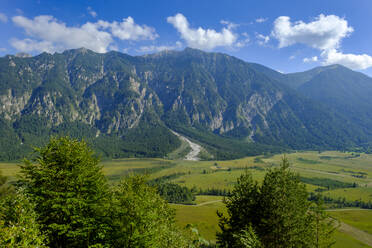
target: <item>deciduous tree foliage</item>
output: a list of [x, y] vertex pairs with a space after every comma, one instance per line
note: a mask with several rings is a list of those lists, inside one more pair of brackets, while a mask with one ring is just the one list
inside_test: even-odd
[[[260, 187], [257, 182], [253, 180], [251, 175], [247, 172], [239, 178], [231, 196], [225, 201], [228, 212], [228, 216], [223, 216], [220, 212], [220, 227], [222, 231], [218, 234], [218, 243], [223, 247], [238, 247], [243, 241], [247, 244], [252, 244], [244, 247], [273, 247], [277, 248], [300, 247], [329, 247], [333, 244], [330, 240], [332, 235], [331, 224], [328, 224], [324, 210], [318, 207], [313, 209], [308, 199], [308, 194], [304, 184], [300, 182], [299, 176], [289, 170], [289, 161], [284, 157], [281, 166], [278, 168], [271, 169], [267, 172]], [[254, 243], [256, 237], [259, 239]]]
[[24, 184], [26, 191], [35, 205], [35, 210], [38, 216], [37, 220], [41, 225], [41, 230], [46, 233], [51, 247], [88, 247], [95, 244], [103, 242], [106, 226], [104, 222], [105, 210], [105, 205], [107, 201], [108, 192], [106, 180], [98, 163], [98, 159], [94, 157], [92, 152], [84, 141], [75, 140], [65, 137], [60, 138], [52, 138], [47, 146], [40, 148], [36, 148], [38, 155], [36, 159], [32, 161], [26, 160], [24, 165], [21, 166], [21, 172], [22, 176], [21, 183]]
[[46, 247], [45, 244], [46, 238], [40, 231], [40, 226], [36, 220], [36, 214], [34, 210], [34, 204], [30, 202], [24, 193], [20, 189], [18, 192], [5, 195], [0, 197], [0, 247], [13, 248], [39, 248]]
[[112, 226], [114, 230], [114, 235], [112, 238], [112, 247], [188, 247], [188, 241], [182, 235], [175, 225], [174, 216], [174, 210], [169, 207], [165, 200], [158, 195], [155, 188], [148, 185], [143, 176], [134, 176], [122, 180], [120, 184], [113, 189], [113, 201], [110, 209], [112, 216]]
[[[109, 186], [95, 157], [85, 142], [63, 137], [61, 138], [52, 138], [49, 143], [44, 147], [36, 149], [37, 157], [31, 161], [26, 160], [25, 164], [21, 166], [21, 178], [18, 185], [25, 190], [25, 199], [27, 210], [22, 212], [26, 215], [17, 215], [19, 226], [26, 228], [24, 240], [28, 242], [29, 238], [42, 233], [46, 235], [46, 239], [41, 238], [38, 244], [43, 245], [45, 239], [47, 246], [52, 247], [106, 248], [113, 247], [154, 247], [198, 247], [190, 246], [194, 240], [185, 236], [175, 225], [174, 212], [157, 192], [156, 188], [149, 186], [144, 177], [136, 176], [125, 178], [117, 186]], [[10, 218], [0, 218], [0, 228], [6, 231], [8, 227], [4, 221]], [[11, 208], [7, 208], [3, 212], [11, 216], [16, 216]], [[23, 205], [12, 204], [18, 208]]]

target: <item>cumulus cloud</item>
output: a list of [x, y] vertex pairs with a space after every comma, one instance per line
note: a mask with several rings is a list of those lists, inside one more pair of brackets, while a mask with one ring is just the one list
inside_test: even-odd
[[256, 34], [257, 42], [258, 44], [262, 46], [266, 44], [270, 41], [270, 37], [268, 36], [266, 36], [258, 33]]
[[262, 18], [257, 18], [255, 21], [258, 23], [262, 23], [267, 21], [268, 19], [269, 18], [264, 18], [260, 17]]
[[237, 39], [238, 35], [234, 33], [230, 28], [224, 28], [219, 32], [213, 29], [205, 29], [201, 27], [197, 28], [198, 29], [192, 28], [191, 29], [188, 21], [185, 16], [179, 13], [174, 16], [167, 17], [167, 22], [173, 25], [177, 29], [181, 36], [186, 42], [188, 46], [195, 48], [210, 50], [220, 46], [230, 47], [234, 46]]
[[313, 62], [317, 62], [318, 61], [318, 57], [316, 56], [315, 56], [308, 58], [304, 58], [303, 61], [305, 63]]
[[7, 16], [3, 13], [0, 13], [0, 22], [6, 23], [8, 20]]
[[[333, 64], [341, 64], [352, 69], [364, 69], [372, 67], [372, 57], [366, 54], [345, 54], [339, 51], [340, 49], [342, 39], [349, 36], [354, 30], [345, 19], [334, 15], [330, 15], [326, 16], [321, 14], [312, 21], [308, 23], [302, 21], [292, 22], [288, 16], [281, 16], [276, 19], [274, 23], [274, 27], [271, 35], [279, 41], [279, 48], [287, 47], [296, 44], [304, 44], [321, 51], [322, 64], [326, 65]], [[302, 62], [317, 62], [319, 57], [315, 56], [311, 58], [304, 58]]]
[[[49, 44], [44, 48], [36, 44], [36, 42], [30, 42], [29, 38], [21, 42], [16, 42], [11, 44], [20, 51], [25, 51], [27, 44], [30, 44], [29, 49], [33, 48], [37, 51], [46, 51], [51, 48], [50, 44], [54, 44], [53, 47], [73, 48], [84, 47], [99, 52], [106, 52], [107, 48], [113, 41], [110, 33], [98, 29], [97, 25], [92, 23], [88, 22], [80, 27], [67, 27], [65, 23], [60, 22], [51, 16], [41, 15], [43, 16], [38, 16], [33, 19], [29, 19], [22, 16], [16, 16], [12, 18], [13, 22], [18, 26], [23, 28], [28, 35], [39, 40], [38, 44]], [[23, 46], [14, 46], [21, 44]]]
[[69, 27], [64, 23], [59, 21], [52, 16], [42, 15], [31, 19], [21, 16], [16, 16], [11, 19], [16, 25], [22, 28], [29, 37], [23, 40], [11, 39], [11, 45], [20, 51], [26, 52], [37, 51], [44, 51], [51, 52], [74, 48], [84, 47], [100, 53], [106, 52], [109, 49], [116, 49], [117, 47], [113, 38], [116, 37], [123, 40], [136, 40], [153, 39], [157, 36], [155, 32], [152, 28], [145, 26], [141, 26], [135, 23], [133, 18], [129, 17], [120, 22], [113, 22], [99, 21], [95, 23], [88, 22], [80, 26], [74, 27]]
[[97, 17], [97, 13], [90, 7], [87, 8], [89, 14], [94, 18], [96, 18]]
[[249, 45], [250, 40], [250, 37], [248, 33], [244, 32], [243, 31], [242, 35], [244, 38], [236, 42], [235, 46], [239, 48], [246, 46], [248, 43]]
[[300, 21], [293, 23], [290, 21], [290, 17], [286, 16], [281, 16], [276, 19], [274, 23], [274, 28], [272, 32], [272, 36], [279, 40], [279, 48], [290, 46], [297, 43], [305, 44], [314, 48], [325, 50], [328, 49], [336, 48], [340, 45], [340, 41], [354, 31], [353, 28], [349, 26], [346, 20], [334, 15], [330, 15], [326, 16], [321, 13], [314, 21], [307, 23]]
[[173, 50], [178, 49], [182, 47], [182, 43], [178, 41], [174, 44], [176, 45], [165, 46], [167, 45], [159, 46], [152, 45], [148, 46], [142, 46], [138, 49], [137, 50], [138, 52], [142, 52], [146, 53], [151, 52], [158, 52], [166, 50]]
[[325, 65], [335, 64], [339, 64], [343, 65], [352, 69], [359, 70], [368, 69], [366, 68], [372, 67], [372, 57], [366, 54], [357, 55], [355, 54], [345, 54], [336, 50], [337, 49], [332, 49], [330, 50], [322, 52], [322, 56], [325, 60], [321, 63]]
[[26, 38], [28, 39], [21, 40], [17, 39], [12, 39], [10, 42], [13, 47], [20, 51], [24, 52], [43, 51], [50, 53], [59, 49], [55, 46], [54, 46], [52, 42], [46, 41], [38, 41], [30, 39]]
[[112, 35], [122, 40], [153, 40], [157, 38], [158, 34], [156, 33], [154, 28], [144, 25], [139, 25], [135, 23], [133, 18], [129, 16], [128, 18], [124, 18], [121, 22], [117, 22], [115, 21], [111, 23], [109, 22], [100, 20], [97, 24], [101, 27], [107, 29], [107, 28], [111, 30]]

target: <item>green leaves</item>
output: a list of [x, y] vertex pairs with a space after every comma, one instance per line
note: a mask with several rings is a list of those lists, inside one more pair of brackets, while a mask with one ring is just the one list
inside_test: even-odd
[[0, 246], [10, 248], [40, 248], [45, 247], [46, 240], [46, 236], [41, 233], [40, 226], [37, 221], [37, 215], [34, 209], [35, 205], [30, 201], [22, 190], [19, 190], [15, 193], [0, 197]]
[[107, 194], [108, 190], [105, 178], [98, 163], [98, 159], [94, 157], [92, 152], [87, 146], [85, 142], [71, 139], [66, 137], [60, 138], [52, 138], [47, 146], [35, 149], [39, 154], [34, 161], [25, 161], [25, 163], [21, 168], [22, 179], [21, 180], [32, 200], [36, 205], [35, 209], [38, 215], [38, 220], [41, 224], [42, 230], [48, 234], [50, 245], [54, 247], [64, 246], [75, 247], [83, 247], [100, 242], [99, 233], [103, 230], [100, 230], [103, 223], [104, 212], [103, 208], [107, 200]]
[[[30, 208], [25, 214], [26, 220], [30, 219], [35, 226], [25, 226], [32, 235], [39, 231], [46, 235], [48, 247], [76, 247], [80, 248], [89, 247], [101, 248], [106, 247], [175, 247], [187, 247], [190, 242], [176, 227], [174, 217], [174, 212], [157, 193], [155, 188], [149, 186], [144, 177], [131, 177], [124, 179], [117, 185], [109, 187], [96, 158], [85, 142], [65, 137], [52, 138], [46, 146], [34, 149], [39, 155], [32, 161], [25, 160], [25, 164], [21, 166], [21, 179], [19, 183], [25, 190]], [[17, 215], [10, 207], [3, 212], [15, 219], [22, 217]], [[19, 220], [20, 225], [27, 222]], [[5, 224], [4, 228], [9, 228]]]
[[156, 189], [147, 185], [144, 177], [140, 176], [134, 176], [122, 180], [119, 184], [113, 188], [112, 197], [112, 202], [110, 210], [113, 227], [112, 247], [187, 247], [187, 241], [176, 227], [174, 217], [174, 212], [160, 196], [156, 193]]
[[262, 247], [275, 247], [279, 248], [296, 247], [329, 247], [332, 245], [333, 223], [329, 220], [324, 211], [318, 204], [316, 207], [311, 207], [305, 185], [301, 183], [298, 175], [290, 171], [288, 160], [284, 157], [280, 167], [268, 170], [261, 185], [254, 181], [248, 171], [239, 178], [231, 196], [225, 200], [228, 216], [224, 216], [219, 212], [221, 232], [217, 234], [218, 238], [218, 243], [223, 247]]

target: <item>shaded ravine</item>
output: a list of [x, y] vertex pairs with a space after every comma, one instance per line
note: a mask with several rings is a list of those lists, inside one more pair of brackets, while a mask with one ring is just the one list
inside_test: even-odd
[[171, 131], [171, 132], [182, 140], [188, 143], [191, 149], [191, 151], [185, 156], [184, 160], [197, 161], [201, 159], [198, 156], [201, 150], [201, 146], [200, 145], [193, 142], [188, 139], [187, 138], [172, 130]]

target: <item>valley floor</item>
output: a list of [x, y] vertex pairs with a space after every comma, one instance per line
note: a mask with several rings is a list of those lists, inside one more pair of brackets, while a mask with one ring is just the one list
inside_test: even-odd
[[[224, 194], [233, 188], [237, 178], [246, 170], [250, 171], [255, 179], [262, 180], [266, 170], [274, 166], [278, 166], [283, 155], [275, 155], [273, 156], [258, 156], [226, 161], [169, 160], [165, 159], [139, 159], [129, 158], [101, 162], [104, 172], [111, 183], [116, 183], [122, 177], [132, 173], [148, 174], [149, 180], [159, 178], [169, 178], [169, 181], [195, 190], [199, 195], [196, 199], [196, 205], [172, 205], [176, 210], [177, 223], [182, 227], [189, 223], [194, 224], [206, 239], [215, 241], [215, 234], [218, 228], [217, 210], [224, 212], [223, 196], [214, 195], [200, 195], [201, 194]], [[323, 195], [341, 202], [372, 202], [372, 155], [361, 153], [346, 153], [334, 151], [318, 152], [310, 151], [286, 154], [291, 164], [291, 170], [298, 172], [310, 192], [321, 191]], [[343, 209], [338, 208], [328, 213], [344, 223], [336, 236], [337, 242], [335, 248], [350, 247], [368, 247], [372, 246], [370, 242], [372, 233], [372, 210], [350, 209]], [[0, 168], [5, 176], [9, 176], [11, 180], [15, 180], [15, 176], [18, 170], [17, 163], [0, 163]], [[333, 203], [333, 207], [344, 207], [337, 203]], [[184, 157], [192, 151], [184, 150], [188, 153], [183, 152]], [[184, 148], [188, 147], [187, 143]]]

